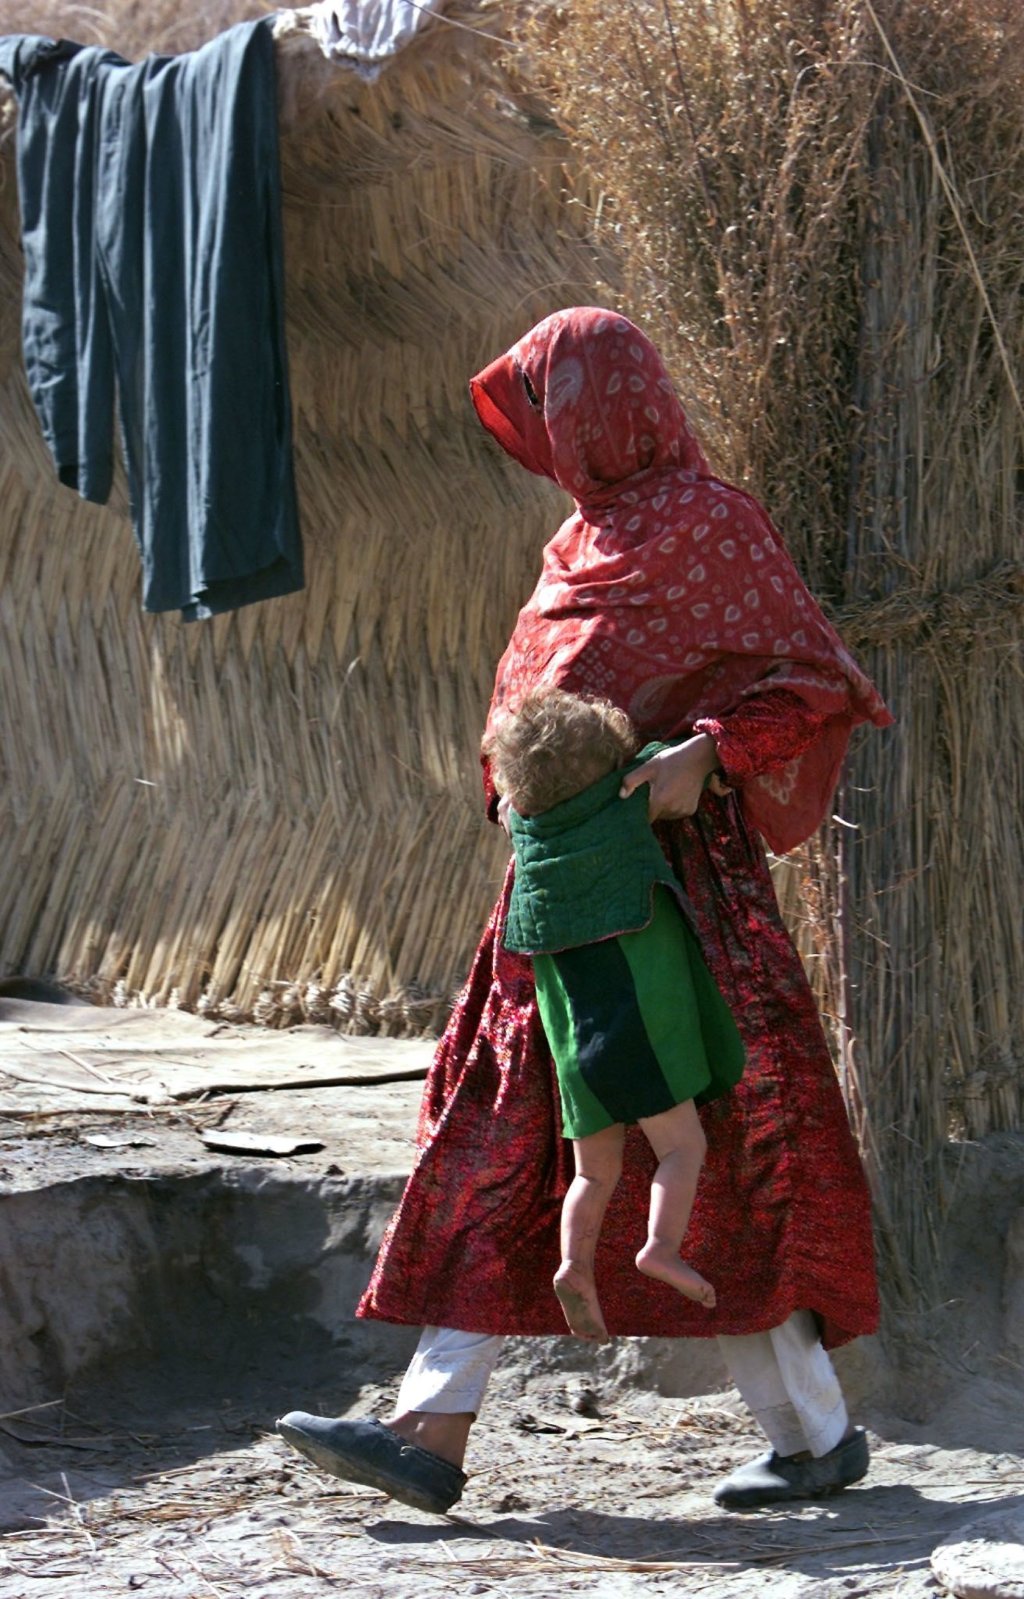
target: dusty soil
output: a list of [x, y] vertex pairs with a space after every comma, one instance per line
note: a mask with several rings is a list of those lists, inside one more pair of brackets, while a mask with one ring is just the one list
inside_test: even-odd
[[[5, 1536], [0, 1554], [0, 1594], [16, 1599], [37, 1595], [111, 1596], [137, 1592], [159, 1599], [220, 1595], [298, 1599], [348, 1588], [375, 1599], [457, 1594], [544, 1596], [574, 1592], [610, 1596], [697, 1591], [718, 1599], [765, 1593], [777, 1599], [852, 1599], [856, 1595], [922, 1595], [939, 1592], [928, 1567], [934, 1545], [988, 1508], [1020, 1506], [1024, 1477], [1019, 1431], [1010, 1450], [953, 1444], [947, 1429], [879, 1421], [870, 1478], [832, 1501], [788, 1511], [727, 1516], [715, 1509], [708, 1492], [719, 1475], [760, 1447], [729, 1394], [682, 1401], [626, 1392], [597, 1395], [596, 1415], [578, 1416], [563, 1383], [498, 1376], [470, 1465], [474, 1472], [456, 1516], [433, 1518], [390, 1503], [370, 1490], [346, 1489], [290, 1453], [268, 1432], [267, 1392], [175, 1414], [162, 1394], [154, 1420], [111, 1406], [84, 1415], [61, 1409], [37, 1417], [29, 1471], [50, 1503], [41, 1520]], [[387, 1410], [388, 1393], [367, 1388], [357, 1404], [361, 1413]], [[995, 1440], [1001, 1429], [994, 1409], [985, 1417]]]
[[[297, 1194], [310, 1216], [323, 1202], [365, 1206], [342, 1242], [364, 1274], [383, 1200], [390, 1205], [411, 1134], [418, 1084], [389, 1082], [388, 1059], [408, 1070], [416, 1052], [379, 1041], [359, 1059], [329, 1035], [302, 1040], [303, 1070], [379, 1079], [346, 1086], [245, 1091], [267, 1050], [267, 1035], [230, 1034], [241, 1075], [208, 1098], [159, 1096], [154, 1060], [202, 1064], [203, 1037], [191, 1017], [172, 1046], [158, 1027], [147, 1055], [136, 1023], [131, 1039], [47, 1016], [48, 1039], [8, 1011], [0, 1015], [0, 1209], [33, 1203], [38, 1227], [65, 1225], [72, 1196], [77, 1257], [57, 1284], [42, 1246], [16, 1260], [19, 1232], [0, 1233], [0, 1297], [29, 1306], [12, 1272], [32, 1275], [35, 1296], [14, 1332], [48, 1352], [22, 1391], [9, 1368], [0, 1439], [0, 1599], [96, 1599], [138, 1593], [153, 1599], [310, 1599], [342, 1590], [389, 1599], [468, 1594], [547, 1599], [567, 1592], [612, 1597], [696, 1592], [714, 1599], [846, 1599], [939, 1593], [928, 1562], [935, 1545], [988, 1510], [1024, 1503], [1024, 1358], [1009, 1336], [1003, 1308], [1017, 1293], [998, 1248], [1024, 1201], [1024, 1147], [1010, 1138], [961, 1154], [958, 1223], [948, 1242], [956, 1290], [930, 1317], [927, 1334], [899, 1364], [872, 1342], [844, 1357], [843, 1379], [872, 1440], [873, 1469], [863, 1484], [819, 1505], [739, 1516], [718, 1512], [709, 1494], [717, 1478], [762, 1445], [706, 1345], [688, 1367], [678, 1346], [626, 1340], [596, 1360], [570, 1340], [511, 1341], [470, 1447], [470, 1482], [455, 1515], [431, 1518], [330, 1479], [288, 1450], [272, 1433], [274, 1415], [297, 1406], [334, 1413], [387, 1415], [413, 1334], [351, 1322], [331, 1302], [333, 1322], [280, 1306], [280, 1284], [303, 1281], [293, 1258], [273, 1277], [260, 1218]], [[78, 1366], [71, 1334], [54, 1332], [54, 1304], [89, 1300], [98, 1266], [88, 1230], [104, 1194], [127, 1206], [140, 1187], [178, 1213], [177, 1230], [151, 1236], [181, 1240], [189, 1205], [201, 1229], [214, 1217], [221, 1256], [175, 1266], [174, 1293], [143, 1298], [144, 1334], [103, 1351], [86, 1317]], [[299, 1137], [314, 1131], [323, 1148], [286, 1159], [212, 1153], [201, 1140], [211, 1126]], [[224, 1263], [242, 1248], [212, 1206], [223, 1188], [240, 1204], [251, 1279], [235, 1282]], [[131, 1098], [144, 1060], [148, 1099]]]

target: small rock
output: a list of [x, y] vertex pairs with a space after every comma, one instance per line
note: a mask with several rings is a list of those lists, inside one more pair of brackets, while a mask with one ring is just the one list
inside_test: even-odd
[[496, 1505], [495, 1508], [498, 1513], [510, 1513], [526, 1511], [529, 1507], [527, 1501], [514, 1491], [506, 1493]]
[[596, 1418], [600, 1416], [598, 1395], [589, 1387], [583, 1387], [570, 1392], [568, 1398], [569, 1408], [575, 1413], [583, 1416]]
[[997, 1512], [966, 1525], [934, 1550], [931, 1557], [932, 1568], [940, 1583], [958, 1599], [1024, 1599], [1024, 1510], [1017, 1508]]

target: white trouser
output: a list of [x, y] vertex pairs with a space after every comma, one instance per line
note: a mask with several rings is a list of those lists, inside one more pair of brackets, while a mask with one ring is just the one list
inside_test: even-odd
[[[780, 1326], [763, 1333], [719, 1337], [718, 1344], [732, 1380], [777, 1454], [792, 1455], [808, 1449], [817, 1458], [835, 1448], [847, 1430], [848, 1418], [842, 1392], [831, 1362], [820, 1341], [812, 1314], [797, 1310]], [[502, 1337], [427, 1326], [401, 1385], [397, 1403], [398, 1414], [413, 1411], [446, 1414], [478, 1412], [504, 1341]]]

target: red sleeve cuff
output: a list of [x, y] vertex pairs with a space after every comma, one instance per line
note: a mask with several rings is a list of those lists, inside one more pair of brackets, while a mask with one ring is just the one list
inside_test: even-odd
[[799, 755], [815, 740], [827, 718], [821, 713], [813, 710], [792, 690], [777, 688], [746, 698], [732, 711], [718, 718], [702, 718], [694, 724], [694, 732], [710, 734], [715, 743], [724, 780], [731, 786], [740, 787], [749, 780], [785, 765]]

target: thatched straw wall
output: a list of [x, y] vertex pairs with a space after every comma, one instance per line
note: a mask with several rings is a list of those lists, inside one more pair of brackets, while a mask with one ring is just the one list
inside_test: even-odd
[[[324, 60], [308, 36], [294, 30], [279, 41], [289, 338], [307, 590], [198, 625], [141, 614], [139, 564], [123, 505], [97, 510], [57, 487], [25, 389], [19, 344], [20, 281], [12, 101], [0, 101], [0, 388], [0, 972], [55, 973], [107, 999], [142, 997], [278, 1022], [310, 1016], [394, 1031], [435, 1026], [466, 963], [507, 853], [482, 818], [476, 750], [493, 666], [562, 503], [556, 493], [504, 461], [479, 430], [467, 399], [467, 377], [547, 310], [607, 292], [573, 192], [564, 139], [500, 64], [501, 6], [451, 5], [371, 85]], [[111, 3], [99, 9], [2, 0], [0, 30], [62, 34], [138, 56], [153, 48], [188, 49], [262, 6]]]
[[636, 0], [611, 10], [600, 0], [575, 0], [526, 40], [604, 195], [602, 213], [623, 240], [634, 278], [626, 301], [655, 317], [718, 446], [719, 460], [769, 502], [799, 562], [900, 718], [892, 733], [858, 736], [834, 822], [804, 855], [805, 933], [848, 1095], [870, 1164], [893, 1281], [928, 1270], [946, 1199], [936, 1188], [937, 1156], [950, 1135], [1020, 1127], [1024, 974], [1024, 709], [1021, 490], [1024, 446], [1024, 19], [1015, 0]]
[[[828, 1018], [847, 1096], [871, 1168], [893, 1283], [927, 1267], [944, 1202], [935, 1189], [936, 1156], [949, 1136], [1020, 1125], [1024, 740], [1020, 515], [1024, 240], [1024, 21], [1014, 0], [575, 0], [518, 12], [512, 48], [502, 6], [457, 5], [369, 87], [329, 64], [298, 34], [280, 41], [290, 347], [308, 590], [192, 628], [140, 614], [137, 558], [123, 511], [88, 508], [54, 485], [24, 389], [18, 346], [19, 263], [11, 129], [0, 141], [0, 796], [0, 971], [58, 972], [108, 998], [134, 994], [282, 1021], [308, 1014], [392, 1029], [435, 1025], [470, 949], [506, 853], [479, 818], [475, 748], [492, 665], [558, 509], [557, 498], [488, 448], [465, 402], [466, 375], [547, 309], [612, 294], [601, 240], [622, 248], [632, 276], [622, 299], [666, 347], [720, 464], [768, 501], [805, 573], [894, 705], [898, 728], [857, 738], [834, 825], [777, 876]], [[116, 4], [97, 10], [0, 0], [0, 28], [63, 32], [122, 49], [189, 48], [255, 8]], [[586, 157], [599, 204], [589, 215], [547, 103]]]

